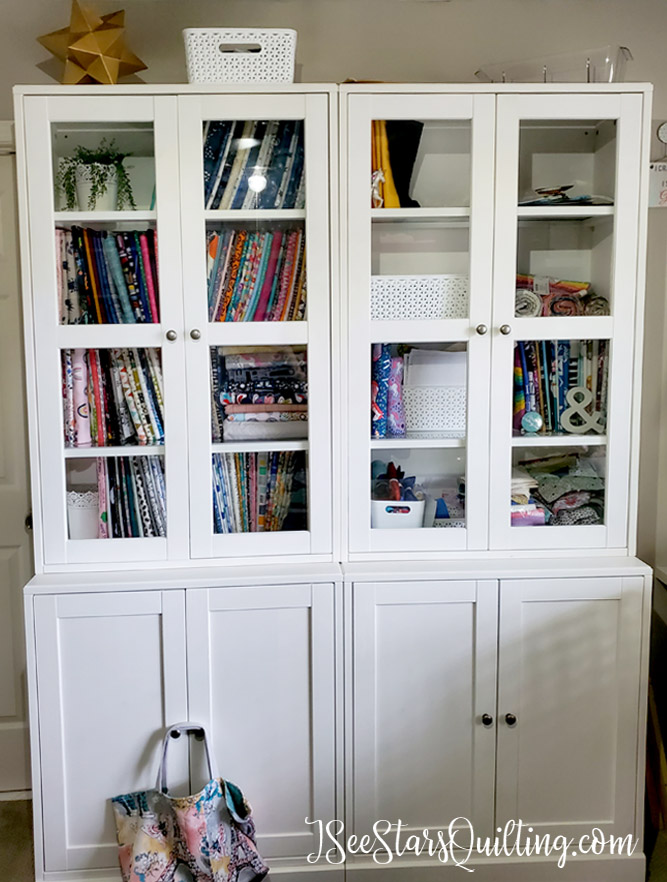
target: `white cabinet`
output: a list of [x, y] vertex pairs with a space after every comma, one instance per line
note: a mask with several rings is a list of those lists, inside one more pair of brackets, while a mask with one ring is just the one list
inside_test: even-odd
[[531, 85], [522, 90], [380, 85], [343, 86], [343, 278], [347, 296], [341, 304], [342, 387], [347, 437], [345, 540], [349, 561], [452, 556], [454, 552], [607, 549], [633, 553], [641, 333], [644, 177], [650, 97], [642, 87], [556, 90]]
[[[42, 477], [33, 481], [37, 571], [112, 569], [164, 562], [179, 564], [223, 558], [249, 562], [259, 557], [276, 562], [332, 559], [331, 396], [330, 322], [332, 259], [331, 192], [336, 180], [331, 168], [335, 94], [326, 86], [252, 93], [221, 88], [219, 94], [155, 94], [147, 87], [92, 96], [61, 88], [17, 91], [17, 112], [24, 193], [22, 222], [27, 258], [24, 287], [33, 457]], [[59, 185], [62, 169], [79, 151], [107, 149], [110, 142], [124, 154], [134, 201], [114, 211], [78, 204], [74, 193]]]
[[[375, 820], [402, 821], [402, 842], [425, 829], [446, 831], [454, 818], [466, 818], [481, 838], [520, 820], [537, 835], [580, 837], [598, 828], [604, 835], [642, 836], [642, 807], [637, 784], [642, 773], [648, 581], [644, 574], [573, 576], [550, 578], [444, 580], [422, 568], [414, 580], [406, 579], [408, 565], [390, 581], [374, 582], [370, 568], [361, 581], [361, 567], [350, 572], [352, 694], [348, 702], [352, 745], [347, 760], [351, 791], [346, 822], [357, 835], [372, 833]], [[360, 878], [374, 866], [367, 859], [353, 857], [351, 867]], [[426, 855], [422, 856], [423, 877], [413, 864], [413, 879], [429, 879]], [[642, 868], [634, 864], [627, 877], [638, 878]], [[401, 859], [391, 869], [400, 874]]]
[[[339, 782], [342, 752], [340, 707], [341, 682], [337, 671], [342, 635], [335, 633], [335, 584], [320, 583], [48, 595], [37, 595], [28, 609], [34, 619], [35, 670], [30, 685], [39, 698], [34, 710], [36, 867], [38, 880], [46, 874], [80, 872], [87, 881], [96, 870], [106, 870], [105, 878], [118, 878], [117, 847], [110, 797], [154, 786], [164, 728], [190, 718], [209, 727], [219, 773], [242, 788], [254, 811], [260, 852], [275, 870], [318, 873], [324, 867], [309, 867], [305, 856], [319, 850], [316, 818], [326, 823], [343, 813]], [[196, 742], [189, 757], [184, 742], [170, 751], [169, 786], [175, 793], [196, 792], [202, 785]]]
[[257, 823], [259, 852], [275, 866], [296, 863], [306, 867], [305, 856], [318, 850], [317, 827], [305, 821], [319, 819], [325, 823], [337, 817], [336, 686], [333, 586], [304, 584], [251, 588], [192, 589], [187, 595], [188, 631], [188, 671], [191, 718], [208, 724], [222, 774], [240, 785], [251, 801]]
[[601, 578], [522, 580], [503, 581], [500, 585], [498, 696], [497, 824], [519, 818], [543, 833], [566, 832], [572, 836], [590, 832], [594, 827], [616, 835], [628, 835], [636, 821], [636, 760], [642, 728], [637, 716], [644, 592], [643, 578]]
[[[183, 592], [138, 591], [133, 593], [48, 595], [34, 597], [34, 635], [36, 647], [36, 682], [39, 693], [39, 711], [33, 706], [33, 749], [40, 773], [34, 784], [37, 862], [38, 878], [45, 873], [117, 868], [116, 832], [109, 797], [153, 785], [162, 733], [169, 724], [187, 718], [185, 638], [185, 601]], [[187, 760], [180, 756], [181, 764], [172, 765], [172, 780], [177, 784], [187, 779]]]
[[493, 788], [495, 757], [495, 716], [497, 607], [497, 583], [493, 581], [411, 582], [356, 584], [354, 588], [353, 648], [354, 660], [354, 740], [349, 762], [354, 770], [352, 807], [349, 821], [358, 833], [370, 832], [376, 819], [404, 820], [406, 835], [426, 829], [445, 829], [453, 818], [467, 816], [482, 835], [491, 835], [493, 824]]

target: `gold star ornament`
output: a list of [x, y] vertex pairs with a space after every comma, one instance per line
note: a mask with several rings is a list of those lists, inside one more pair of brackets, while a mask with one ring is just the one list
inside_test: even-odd
[[37, 38], [39, 43], [65, 64], [62, 80], [62, 84], [85, 84], [89, 83], [116, 84], [121, 77], [146, 69], [146, 65], [128, 49], [125, 43], [124, 10], [100, 16], [80, 4], [79, 0], [73, 0], [69, 27], [61, 29]]

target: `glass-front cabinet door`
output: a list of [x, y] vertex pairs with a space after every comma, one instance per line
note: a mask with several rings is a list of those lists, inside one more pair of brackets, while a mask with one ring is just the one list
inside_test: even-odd
[[491, 284], [494, 115], [495, 101], [493, 95], [377, 94], [349, 94], [347, 128], [347, 208], [343, 221], [347, 228], [347, 314], [342, 325], [350, 330], [341, 344], [349, 453], [343, 466], [347, 472], [348, 546], [351, 554], [424, 553], [487, 547], [488, 380], [490, 365]]
[[497, 106], [497, 168], [503, 170], [496, 183], [490, 470], [490, 547], [494, 549], [559, 549], [597, 547], [626, 548], [631, 425], [642, 115], [642, 95], [500, 95]]
[[31, 280], [33, 289], [32, 318], [38, 408], [39, 474], [33, 475], [43, 534], [35, 537], [47, 566], [175, 559], [188, 556], [186, 441], [181, 425], [185, 404], [182, 340], [174, 329], [182, 327], [176, 98], [170, 96], [25, 96]]
[[193, 557], [245, 557], [331, 554], [331, 442], [329, 344], [330, 254], [329, 102], [327, 93], [287, 94], [181, 96], [179, 102], [184, 273], [184, 295], [190, 463], [190, 532]]

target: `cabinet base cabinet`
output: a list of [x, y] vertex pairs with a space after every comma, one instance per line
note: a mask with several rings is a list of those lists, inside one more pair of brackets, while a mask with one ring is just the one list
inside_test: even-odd
[[[389, 880], [423, 882], [461, 878], [461, 863], [489, 882], [640, 882], [645, 872], [642, 853], [644, 742], [650, 580], [648, 568], [636, 561], [583, 568], [582, 574], [542, 561], [544, 576], [519, 575], [522, 564], [498, 563], [495, 579], [488, 564], [446, 575], [441, 565], [417, 568], [418, 578], [407, 578], [408, 564], [387, 569], [352, 567], [340, 581], [157, 589], [33, 594], [26, 599], [33, 750], [37, 880], [61, 882], [116, 882], [120, 878], [109, 796], [152, 786], [161, 734], [169, 724], [188, 717], [207, 725], [221, 775], [239, 785], [253, 806], [260, 850], [274, 877], [289, 882]], [[205, 778], [200, 744], [176, 743], [167, 777], [174, 792], [197, 792]], [[373, 835], [376, 822], [400, 823], [402, 854], [379, 852], [377, 863], [350, 844], [349, 836]], [[448, 840], [451, 824], [464, 850], [429, 857], [425, 833]], [[502, 851], [504, 829], [522, 821], [521, 856]], [[318, 823], [336, 822], [346, 861], [322, 832]], [[498, 842], [493, 857], [480, 857], [476, 840]], [[589, 846], [594, 830], [606, 840], [601, 853]], [[421, 837], [422, 856], [412, 853]]]

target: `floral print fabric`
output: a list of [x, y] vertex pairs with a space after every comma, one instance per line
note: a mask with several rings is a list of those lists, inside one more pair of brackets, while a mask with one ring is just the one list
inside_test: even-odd
[[179, 798], [167, 796], [156, 789], [119, 796], [112, 799], [119, 844], [119, 861], [124, 882], [171, 882], [191, 875], [193, 882], [251, 882], [263, 879], [269, 871], [256, 850], [255, 830], [250, 807], [237, 786], [215, 777], [196, 795]]

